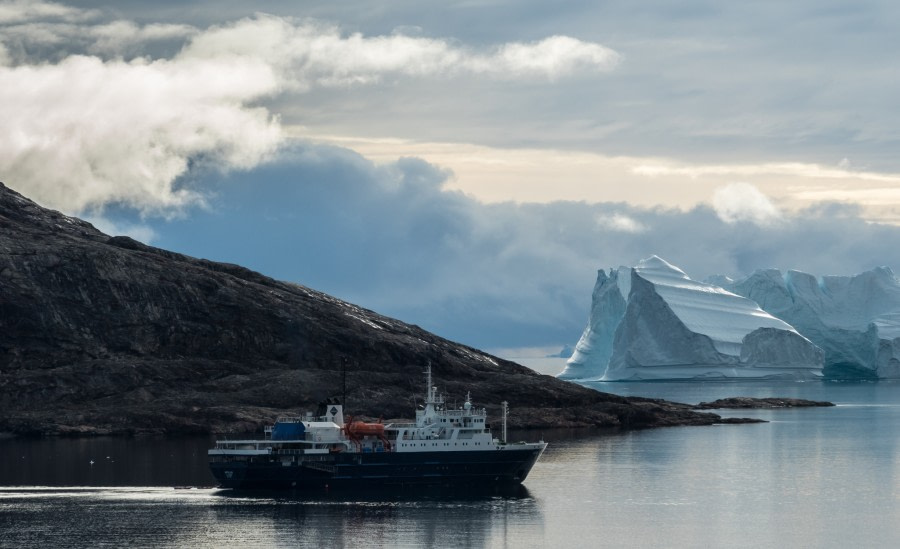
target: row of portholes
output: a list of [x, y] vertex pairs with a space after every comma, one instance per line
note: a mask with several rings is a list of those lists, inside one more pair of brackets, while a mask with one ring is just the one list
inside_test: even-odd
[[[413, 443], [401, 443], [401, 447], [413, 447], [417, 445]], [[459, 443], [454, 442], [453, 445], [456, 446], [460, 444], [467, 447], [468, 443], [467, 442]], [[419, 446], [423, 447], [427, 445], [427, 443], [420, 443]], [[450, 443], [442, 443], [445, 447], [450, 445]], [[438, 443], [432, 443], [431, 446], [438, 446]], [[480, 441], [473, 444], [476, 445], [481, 445]]]

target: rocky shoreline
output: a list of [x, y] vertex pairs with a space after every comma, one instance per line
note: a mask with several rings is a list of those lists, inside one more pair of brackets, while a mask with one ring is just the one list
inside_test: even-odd
[[835, 406], [835, 404], [827, 401], [816, 401], [792, 398], [779, 398], [775, 397], [765, 398], [735, 397], [718, 399], [711, 402], [701, 402], [694, 408], [703, 410], [716, 409], [771, 409], [805, 407], [826, 407]]

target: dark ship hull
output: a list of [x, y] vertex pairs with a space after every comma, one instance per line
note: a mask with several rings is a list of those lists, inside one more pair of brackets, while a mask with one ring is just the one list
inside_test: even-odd
[[210, 462], [211, 471], [222, 487], [246, 490], [309, 490], [359, 488], [384, 488], [408, 486], [431, 486], [450, 487], [475, 486], [482, 488], [518, 485], [524, 480], [543, 451], [543, 447], [536, 448], [531, 445], [510, 444], [496, 450], [440, 452], [397, 452], [339, 453], [317, 456], [275, 454], [248, 456], [244, 460], [231, 457], [215, 459]]

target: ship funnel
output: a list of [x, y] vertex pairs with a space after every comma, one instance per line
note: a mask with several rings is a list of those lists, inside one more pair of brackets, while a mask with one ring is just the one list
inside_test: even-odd
[[340, 404], [331, 404], [327, 407], [324, 419], [326, 421], [330, 421], [338, 425], [344, 425], [343, 406]]

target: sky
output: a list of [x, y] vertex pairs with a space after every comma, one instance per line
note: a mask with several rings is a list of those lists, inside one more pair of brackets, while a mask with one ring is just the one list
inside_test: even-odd
[[817, 274], [852, 274], [883, 265], [900, 268], [900, 33], [900, 4], [889, 1], [798, 0], [794, 2], [446, 0], [438, 5], [419, 1], [81, 1], [0, 1], [0, 181], [47, 207], [87, 219], [103, 230], [190, 255], [245, 265], [273, 277], [309, 286], [467, 344], [509, 356], [555, 350], [576, 343], [586, 322], [597, 269], [629, 265], [655, 253], [698, 279], [717, 273], [739, 278], [761, 268], [797, 269]]

